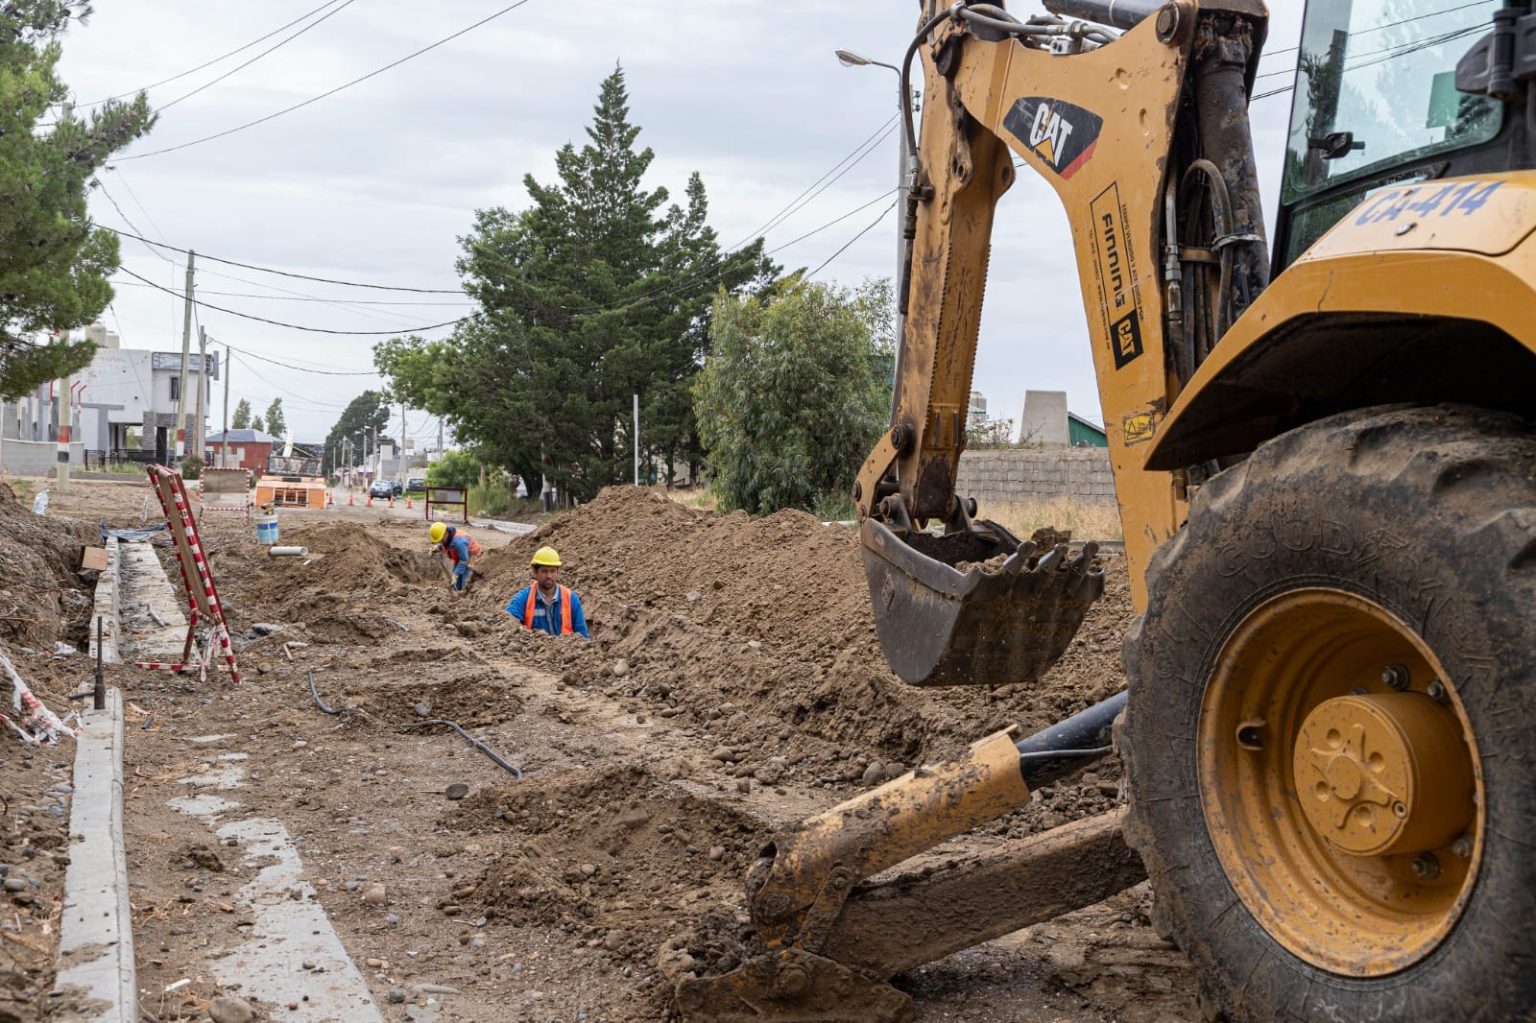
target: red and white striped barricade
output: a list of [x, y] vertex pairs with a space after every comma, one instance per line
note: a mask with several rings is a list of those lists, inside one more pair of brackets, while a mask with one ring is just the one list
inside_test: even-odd
[[[151, 484], [166, 515], [188, 599], [188, 631], [183, 653], [179, 662], [136, 662], [143, 669], [182, 672], [197, 666], [200, 681], [206, 681], [216, 642], [234, 683], [240, 682], [240, 674], [228, 627], [201, 541], [183, 480], [179, 472], [153, 464], [147, 470]], [[198, 630], [201, 623], [207, 623], [208, 629], [201, 642], [201, 649], [195, 661], [193, 657], [194, 644], [198, 642]]]

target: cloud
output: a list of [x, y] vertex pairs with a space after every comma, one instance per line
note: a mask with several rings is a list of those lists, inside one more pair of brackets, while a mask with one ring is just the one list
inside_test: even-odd
[[[128, 218], [150, 237], [255, 264], [329, 277], [437, 288], [456, 287], [452, 264], [477, 207], [525, 205], [524, 174], [550, 181], [555, 150], [568, 141], [582, 143], [600, 80], [621, 61], [628, 77], [632, 118], [657, 156], [648, 179], [680, 196], [689, 172], [701, 172], [711, 200], [711, 220], [725, 245], [741, 242], [895, 113], [896, 78], [884, 67], [842, 68], [832, 54], [842, 46], [894, 64], [911, 37], [915, 4], [721, 3], [717, 0], [597, 0], [576, 6], [535, 0], [482, 28], [343, 93], [226, 138], [160, 156], [123, 161], [101, 178]], [[1098, 400], [1066, 217], [1049, 186], [1026, 178], [1005, 198], [999, 212], [975, 378], [995, 411], [1014, 416], [1025, 388], [1068, 389], [1074, 410], [1097, 418]], [[506, 0], [424, 4], [398, 0], [358, 0], [329, 20], [243, 71], [174, 107], [128, 155], [178, 144], [249, 121], [359, 76], [505, 6]], [[61, 73], [82, 101], [164, 78], [259, 36], [315, 5], [315, 0], [111, 0], [66, 38]], [[205, 263], [198, 282], [208, 301], [269, 318], [342, 329], [386, 329], [447, 319], [457, 309], [443, 306], [337, 306], [299, 301], [270, 287], [338, 301], [451, 298], [348, 289]], [[323, 376], [259, 363], [236, 363], [231, 394], [262, 409], [281, 392], [297, 435], [322, 436], [349, 399], [377, 379]], [[293, 364], [371, 370], [371, 338], [309, 336], [201, 309], [198, 318], [214, 338]], [[772, 249], [870, 200], [895, 185], [895, 135], [767, 237]], [[178, 300], [147, 288], [122, 286], [107, 321], [133, 346], [179, 350], [183, 315]], [[820, 276], [849, 283], [894, 272], [895, 213], [853, 245]], [[789, 267], [819, 265], [876, 217], [879, 204], [797, 244], [775, 257]], [[1256, 110], [1255, 128], [1271, 209], [1284, 129], [1285, 100], [1268, 100]], [[124, 240], [125, 264], [157, 282], [179, 290], [183, 270]], [[154, 101], [174, 98], [252, 55], [258, 48], [152, 92]], [[1269, 46], [1288, 47], [1295, 39], [1296, 12], [1277, 12]], [[126, 226], [104, 195], [96, 195], [91, 210], [101, 223]], [[207, 291], [268, 292], [272, 299], [207, 297]]]

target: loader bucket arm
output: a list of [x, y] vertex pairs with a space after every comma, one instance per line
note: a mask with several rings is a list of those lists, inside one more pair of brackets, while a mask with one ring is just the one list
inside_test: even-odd
[[1029, 801], [1031, 789], [1080, 768], [1107, 752], [1110, 728], [1126, 699], [1123, 693], [1016, 744], [1006, 731], [981, 740], [957, 761], [923, 767], [781, 832], [762, 852], [747, 881], [748, 894], [761, 950], [736, 969], [717, 977], [673, 976], [676, 1005], [689, 1023], [848, 1023], [899, 1023], [912, 1018], [912, 1000], [887, 983], [891, 977], [964, 948], [1099, 901], [1144, 879], [1144, 869], [1121, 835], [1123, 811], [1117, 810], [1000, 846], [988, 852], [870, 883], [868, 879]]
[[[1189, 180], [1172, 155], [1185, 83], [1221, 72], [1240, 95], [1263, 29], [1263, 7], [1253, 0], [1134, 4], [1141, 19], [1118, 38], [1092, 26], [1060, 22], [1038, 29], [1090, 38], [1101, 45], [1075, 53], [1055, 53], [1019, 22], [1002, 22], [998, 5], [950, 6], [927, 0], [911, 54], [923, 62], [925, 98], [904, 232], [910, 242], [898, 297], [905, 313], [891, 427], [863, 465], [854, 488], [873, 610], [887, 659], [912, 684], [991, 684], [1034, 681], [1061, 655], [1101, 588], [1092, 580], [1092, 559], [1071, 553], [1012, 561], [1010, 577], [961, 582], [974, 571], [997, 576], [1020, 543], [995, 523], [973, 520], [975, 503], [956, 492], [996, 203], [1014, 181], [1016, 159], [1053, 185], [1069, 213], [1136, 607], [1145, 603], [1144, 570], [1154, 548], [1174, 533], [1187, 505], [1179, 475], [1143, 469], [1144, 450], [1179, 389], [1178, 355], [1165, 346], [1165, 310], [1179, 306], [1177, 287], [1166, 293], [1158, 269], [1190, 255], [1159, 246]], [[1182, 152], [1202, 154], [1235, 206], [1247, 195], [1252, 161], [1245, 116], [1222, 103], [1220, 113], [1189, 126]], [[1264, 262], [1252, 232], [1227, 239], [1250, 262]], [[933, 522], [959, 541], [936, 547], [920, 538]]]

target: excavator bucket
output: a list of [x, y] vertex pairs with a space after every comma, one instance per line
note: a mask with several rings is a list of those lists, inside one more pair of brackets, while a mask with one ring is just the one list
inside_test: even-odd
[[963, 528], [941, 535], [891, 527], [870, 517], [860, 525], [863, 556], [877, 631], [885, 657], [896, 674], [909, 684], [929, 686], [1034, 682], [1064, 654], [1091, 605], [1104, 591], [1103, 569], [1095, 564], [1097, 546], [1090, 542], [1074, 553], [1063, 543], [1043, 551], [1034, 541], [1021, 542], [1001, 525], [985, 520], [964, 522]]

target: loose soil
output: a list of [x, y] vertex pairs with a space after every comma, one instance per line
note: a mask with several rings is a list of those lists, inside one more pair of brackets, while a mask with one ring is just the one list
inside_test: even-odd
[[[430, 999], [437, 1020], [668, 1020], [668, 988], [657, 966], [663, 944], [681, 942], [702, 966], [728, 969], [748, 931], [742, 880], [761, 842], [775, 830], [917, 764], [946, 757], [984, 734], [1015, 724], [1029, 732], [1123, 688], [1119, 644], [1131, 610], [1122, 566], [1105, 558], [1109, 586], [1063, 660], [1036, 687], [921, 690], [903, 685], [885, 668], [872, 628], [854, 531], [787, 511], [761, 519], [696, 511], [642, 490], [620, 489], [518, 538], [476, 530], [484, 576], [467, 597], [452, 596], [420, 524], [360, 508], [282, 515], [282, 542], [308, 546], [308, 558], [269, 559], [246, 523], [209, 517], [203, 533], [247, 679], [240, 685], [122, 669], [115, 673], [137, 708], [127, 743], [129, 864], [143, 1004], [158, 1020], [206, 1019], [210, 1000], [233, 989], [204, 950], [245, 939], [234, 896], [256, 866], [167, 802], [238, 762], [250, 777], [235, 794], [243, 814], [277, 818], [294, 837], [311, 883], [388, 1019], [421, 1018]], [[921, 968], [896, 982], [917, 999], [920, 1020], [1136, 1021], [1196, 1018], [1185, 962], [1150, 929], [1146, 892], [1135, 892]], [[592, 642], [527, 633], [501, 609], [526, 579], [529, 554], [551, 543], [588, 612]], [[1118, 765], [1106, 761], [1080, 777], [1044, 787], [1030, 804], [953, 846], [971, 849], [1109, 808], [1118, 801]], [[138, 525], [143, 486], [75, 484], [52, 502], [57, 511]], [[519, 782], [442, 724], [452, 719], [527, 773]], [[257, 1003], [258, 1019], [289, 1019], [286, 1004]], [[341, 715], [323, 715], [309, 695], [310, 677], [322, 700]], [[46, 984], [41, 972], [20, 969], [29, 985]], [[0, 737], [0, 758], [18, 753]]]

